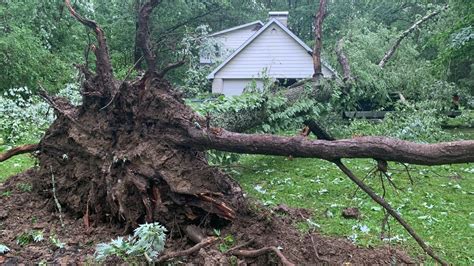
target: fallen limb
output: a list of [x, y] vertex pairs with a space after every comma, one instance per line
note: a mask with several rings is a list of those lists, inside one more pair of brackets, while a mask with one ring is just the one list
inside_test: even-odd
[[[424, 251], [436, 261], [443, 265], [447, 265], [447, 263], [437, 256], [433, 251], [414, 230], [401, 216], [398, 212], [396, 212], [390, 204], [386, 202], [384, 198], [378, 195], [368, 186], [362, 181], [348, 168], [344, 165], [340, 159], [331, 161], [339, 167], [342, 172], [348, 176], [350, 180], [354, 182], [357, 186], [367, 194], [377, 203], [383, 207], [386, 211], [389, 214], [396, 219], [415, 240]], [[323, 127], [319, 125], [316, 121], [311, 120], [306, 123], [310, 128], [317, 137], [321, 139], [325, 139], [331, 141], [336, 140], [329, 133], [325, 131]], [[378, 169], [382, 172], [387, 170], [387, 162], [379, 159], [375, 159], [378, 164]], [[384, 197], [385, 195], [385, 187], [384, 189]], [[383, 186], [383, 179], [382, 184]]]
[[283, 265], [288, 266], [292, 266], [296, 265], [294, 264], [287, 259], [278, 248], [271, 246], [273, 247], [266, 247], [256, 250], [235, 250], [229, 253], [229, 254], [242, 257], [257, 257], [265, 254], [270, 252], [274, 252], [280, 259]]
[[247, 134], [235, 133], [213, 128], [208, 131], [192, 127], [187, 130], [191, 138], [182, 138], [178, 140], [177, 144], [204, 149], [213, 149], [231, 152], [253, 154], [274, 155], [324, 159], [330, 161], [342, 158], [376, 158], [381, 160], [422, 165], [437, 165], [474, 162], [474, 140], [464, 141], [446, 142], [434, 144], [423, 144], [386, 137], [361, 137], [333, 141], [323, 140], [309, 140], [302, 137], [287, 137], [264, 134]]
[[6, 161], [7, 160], [14, 156], [22, 154], [27, 153], [33, 152], [39, 149], [39, 145], [37, 144], [26, 144], [28, 145], [24, 145], [13, 148], [8, 151], [4, 153], [0, 154], [0, 162]]
[[210, 237], [205, 239], [199, 243], [188, 249], [180, 251], [167, 253], [158, 258], [157, 263], [163, 262], [173, 258], [185, 256], [188, 256], [211, 244], [217, 240], [218, 239], [214, 237]]
[[416, 241], [423, 250], [436, 261], [443, 265], [449, 265], [435, 254], [432, 249], [428, 246], [414, 230], [400, 215], [400, 214], [393, 209], [384, 199], [379, 196], [369, 187], [354, 175], [351, 170], [346, 167], [340, 160], [334, 161], [334, 163], [359, 187], [365, 192], [376, 202], [380, 205], [393, 217], [402, 225], [405, 229]]
[[248, 241], [231, 248], [224, 253], [227, 253], [228, 254], [234, 251], [242, 248], [251, 244], [256, 240], [254, 239], [252, 239]]

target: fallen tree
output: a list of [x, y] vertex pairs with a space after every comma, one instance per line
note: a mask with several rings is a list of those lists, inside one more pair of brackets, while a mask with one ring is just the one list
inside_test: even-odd
[[[214, 149], [232, 152], [317, 158], [334, 162], [344, 158], [375, 158], [380, 160], [429, 165], [474, 162], [474, 141], [464, 141], [433, 144], [422, 144], [381, 137], [366, 137], [343, 140], [324, 139], [311, 141], [301, 137], [283, 137], [271, 135], [240, 134], [209, 126], [205, 118], [197, 114], [183, 102], [180, 95], [163, 77], [164, 73], [155, 69], [156, 58], [151, 50], [148, 29], [148, 20], [153, 9], [160, 1], [149, 1], [140, 9], [139, 32], [140, 43], [148, 69], [144, 76], [132, 81], [117, 81], [114, 77], [109, 57], [105, 36], [97, 23], [82, 17], [74, 10], [70, 2], [65, 0], [72, 16], [96, 33], [97, 46], [92, 49], [96, 55], [96, 74], [85, 68], [80, 68], [84, 73], [85, 79], [82, 92], [83, 104], [77, 108], [62, 98], [50, 96], [43, 91], [42, 96], [54, 109], [57, 117], [37, 146], [29, 146], [29, 151], [38, 149], [39, 169], [33, 179], [35, 190], [50, 198], [54, 197], [68, 211], [95, 223], [106, 222], [120, 223], [127, 229], [136, 227], [138, 223], [158, 221], [168, 227], [184, 225], [205, 219], [211, 215], [226, 221], [233, 221], [248, 210], [241, 186], [228, 175], [216, 168], [209, 166], [204, 155], [205, 150]], [[237, 255], [252, 256], [271, 251], [281, 255], [274, 247], [250, 252], [234, 251]], [[51, 194], [52, 181], [56, 184], [55, 196]], [[0, 156], [8, 159], [12, 154]], [[169, 68], [181, 65], [177, 63]]]

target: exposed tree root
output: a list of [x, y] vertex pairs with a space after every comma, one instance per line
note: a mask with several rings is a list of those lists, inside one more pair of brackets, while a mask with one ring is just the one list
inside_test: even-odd
[[0, 156], [0, 162], [6, 161], [7, 160], [14, 156], [26, 153], [30, 153], [35, 151], [39, 149], [39, 145], [37, 144], [26, 144], [28, 145], [24, 145], [13, 148], [4, 153], [1, 153]]
[[278, 256], [284, 266], [292, 266], [296, 265], [294, 264], [288, 260], [278, 248], [274, 247], [265, 247], [257, 250], [235, 250], [231, 252], [229, 252], [229, 254], [241, 257], [257, 257], [265, 254], [271, 252], [273, 252]]
[[165, 254], [158, 258], [157, 263], [164, 262], [173, 258], [188, 256], [213, 243], [218, 239], [214, 237], [210, 237], [205, 239], [199, 243], [188, 249], [181, 251], [173, 252], [166, 254]]

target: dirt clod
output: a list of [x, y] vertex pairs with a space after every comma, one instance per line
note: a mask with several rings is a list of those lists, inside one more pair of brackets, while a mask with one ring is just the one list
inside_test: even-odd
[[360, 215], [360, 210], [356, 207], [348, 207], [350, 208], [345, 208], [342, 212], [342, 216], [347, 219], [359, 219], [361, 214]]

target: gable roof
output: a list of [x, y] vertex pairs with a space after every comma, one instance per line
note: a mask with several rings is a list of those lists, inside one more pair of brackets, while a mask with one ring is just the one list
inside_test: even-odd
[[258, 25], [263, 26], [264, 24], [262, 21], [258, 20], [256, 21], [255, 21], [241, 25], [237, 26], [227, 29], [217, 32], [213, 33], [209, 35], [211, 37], [219, 35], [233, 31], [244, 28], [254, 25]]
[[[309, 47], [299, 38], [285, 26], [281, 22], [274, 18], [272, 18], [259, 30], [254, 34], [246, 41], [236, 50], [224, 61], [211, 72], [206, 78], [210, 79], [214, 78], [215, 74], [220, 70], [229, 62], [235, 57], [244, 49], [257, 38], [269, 27], [273, 24], [276, 24], [310, 54], [312, 54], [312, 49]], [[335, 74], [337, 73], [322, 59], [322, 64]]]

